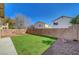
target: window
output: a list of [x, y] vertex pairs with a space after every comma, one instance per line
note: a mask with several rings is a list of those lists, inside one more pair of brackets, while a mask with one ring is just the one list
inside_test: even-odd
[[43, 25], [39, 24], [39, 28], [40, 27]]
[[54, 25], [58, 25], [58, 22], [54, 22]]
[[7, 29], [7, 27], [3, 27], [3, 29]]

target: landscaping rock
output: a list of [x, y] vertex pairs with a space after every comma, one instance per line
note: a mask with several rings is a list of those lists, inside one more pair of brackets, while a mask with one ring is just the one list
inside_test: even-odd
[[62, 39], [59, 39], [55, 42], [56, 43], [52, 45], [48, 50], [43, 53], [43, 55], [79, 55], [79, 42], [75, 41], [70, 40], [72, 41], [68, 40], [64, 42]]

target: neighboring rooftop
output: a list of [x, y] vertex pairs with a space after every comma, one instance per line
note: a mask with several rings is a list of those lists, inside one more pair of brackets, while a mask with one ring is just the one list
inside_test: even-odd
[[61, 18], [71, 18], [73, 17], [65, 16], [61, 16], [57, 18], [56, 18], [53, 22], [60, 19]]
[[45, 24], [44, 22], [40, 21], [39, 21], [34, 24], [36, 24], [40, 23]]

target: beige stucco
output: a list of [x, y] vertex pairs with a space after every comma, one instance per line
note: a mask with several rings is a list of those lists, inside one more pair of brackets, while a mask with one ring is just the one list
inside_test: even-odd
[[0, 30], [4, 29], [8, 29], [9, 28], [8, 25], [10, 24], [6, 23], [6, 25], [4, 25], [0, 26]]
[[42, 22], [38, 22], [34, 24], [34, 27], [38, 29], [49, 28], [51, 28], [51, 26], [49, 26], [49, 25]]

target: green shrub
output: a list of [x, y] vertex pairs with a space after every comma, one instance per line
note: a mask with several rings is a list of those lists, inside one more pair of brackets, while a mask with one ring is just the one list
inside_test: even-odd
[[9, 29], [13, 29], [15, 28], [11, 25], [9, 25]]

